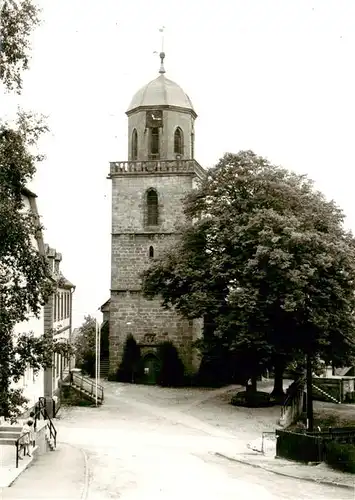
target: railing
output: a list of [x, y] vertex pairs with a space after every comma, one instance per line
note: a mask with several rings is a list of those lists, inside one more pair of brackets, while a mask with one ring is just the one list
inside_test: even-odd
[[[70, 375], [70, 384], [78, 388], [82, 391], [88, 392], [93, 399], [96, 395], [96, 382], [93, 381], [77, 373], [72, 371]], [[104, 398], [104, 390], [103, 385], [97, 384], [97, 393], [99, 402], [103, 402]]]
[[[57, 436], [57, 431], [51, 419], [48, 414], [46, 407], [46, 401], [44, 397], [40, 397], [35, 406], [34, 432], [37, 428], [37, 421], [41, 419], [41, 415], [45, 421], [47, 421], [46, 425], [49, 431], [50, 438], [53, 439], [54, 445], [56, 448]], [[21, 450], [23, 446], [23, 438], [28, 434], [30, 434], [30, 430], [26, 432], [21, 434], [15, 442], [16, 450], [16, 468], [18, 468], [19, 459], [19, 455]]]
[[337, 404], [341, 404], [341, 401], [338, 400], [328, 393], [314, 384], [312, 384], [312, 387], [318, 391], [333, 402]]
[[25, 431], [27, 432], [22, 433], [19, 437], [15, 442], [16, 450], [16, 468], [18, 468], [19, 460], [19, 455], [22, 448], [24, 446], [22, 442], [23, 438], [28, 434], [30, 434], [30, 431]]
[[305, 462], [310, 462], [319, 463], [323, 461], [326, 455], [327, 445], [331, 441], [340, 443], [355, 444], [355, 428], [330, 428], [326, 431], [315, 431], [311, 432], [307, 431], [302, 432], [295, 432], [284, 430], [276, 430], [277, 441], [276, 444], [276, 456], [283, 458]]
[[136, 161], [126, 161], [110, 162], [110, 175], [132, 173], [140, 173], [144, 174], [149, 173], [195, 173], [201, 177], [205, 176], [205, 170], [199, 165], [197, 161], [193, 159], [180, 159], [178, 160], [158, 160]]
[[42, 397], [40, 397], [35, 409], [35, 427], [37, 422], [37, 420], [41, 418], [39, 417], [42, 415], [44, 419], [48, 421], [47, 423], [47, 427], [49, 431], [50, 437], [51, 438], [52, 438], [54, 442], [54, 445], [56, 448], [57, 431], [51, 419], [48, 414], [46, 406], [46, 398]]

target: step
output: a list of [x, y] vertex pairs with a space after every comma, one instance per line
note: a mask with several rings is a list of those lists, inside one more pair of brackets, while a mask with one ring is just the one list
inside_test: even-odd
[[[74, 384], [73, 383], [73, 387], [79, 391], [90, 396], [95, 398], [95, 387], [93, 391], [94, 392], [89, 391]], [[98, 391], [98, 399], [101, 399], [100, 391]]]
[[7, 426], [3, 425], [5, 426], [0, 426], [0, 430], [1, 432], [4, 431], [21, 432], [22, 432], [23, 427], [21, 426]]
[[0, 438], [0, 445], [15, 445], [18, 438]]
[[16, 432], [4, 431], [0, 430], [0, 438], [14, 438], [16, 439], [20, 437], [21, 433], [20, 431]]

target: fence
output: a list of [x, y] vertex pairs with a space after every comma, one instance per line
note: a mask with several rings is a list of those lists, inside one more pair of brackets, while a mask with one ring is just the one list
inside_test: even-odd
[[326, 431], [300, 433], [282, 430], [276, 430], [276, 456], [282, 458], [303, 462], [323, 462], [326, 450], [326, 443], [331, 441], [339, 443], [355, 444], [355, 428], [330, 428]]

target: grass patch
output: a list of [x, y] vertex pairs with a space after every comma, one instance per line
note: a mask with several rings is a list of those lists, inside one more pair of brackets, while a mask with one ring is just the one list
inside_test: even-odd
[[270, 397], [269, 393], [261, 391], [251, 392], [253, 391], [241, 391], [234, 395], [231, 400], [231, 404], [234, 406], [253, 407], [251, 408], [266, 407], [273, 406], [275, 403]]

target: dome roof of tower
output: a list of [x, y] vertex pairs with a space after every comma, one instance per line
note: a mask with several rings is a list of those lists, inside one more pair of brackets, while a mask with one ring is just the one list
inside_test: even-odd
[[194, 111], [192, 103], [189, 97], [180, 86], [171, 80], [166, 78], [164, 74], [160, 74], [158, 77], [139, 89], [133, 97], [126, 113], [128, 113], [139, 107], [172, 106], [175, 107], [183, 108]]

